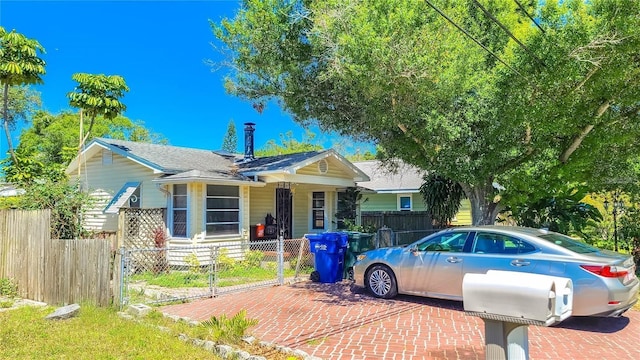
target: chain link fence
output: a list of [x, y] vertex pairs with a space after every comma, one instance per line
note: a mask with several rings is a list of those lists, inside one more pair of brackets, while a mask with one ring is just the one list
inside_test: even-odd
[[308, 278], [313, 269], [313, 257], [309, 250], [309, 241], [305, 238], [297, 239], [254, 241], [232, 241], [205, 246], [156, 247], [133, 249], [121, 248], [121, 286], [120, 303], [122, 307], [134, 303], [156, 304], [208, 297], [255, 288], [285, 284]]

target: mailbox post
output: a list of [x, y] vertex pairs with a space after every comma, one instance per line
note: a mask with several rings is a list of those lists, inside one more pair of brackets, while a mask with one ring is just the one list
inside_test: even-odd
[[463, 280], [463, 290], [464, 308], [467, 314], [483, 318], [485, 325], [485, 347], [486, 359], [499, 360], [529, 359], [528, 341], [528, 325], [550, 326], [558, 323], [571, 316], [573, 300], [573, 285], [571, 280], [567, 278], [527, 273], [489, 270], [486, 274], [466, 274]]

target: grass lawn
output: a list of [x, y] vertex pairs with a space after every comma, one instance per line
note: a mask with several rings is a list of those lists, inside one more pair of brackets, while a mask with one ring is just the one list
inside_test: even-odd
[[78, 317], [61, 321], [44, 320], [44, 317], [56, 309], [49, 307], [41, 308], [27, 306], [12, 310], [0, 312], [0, 359], [219, 359], [211, 353], [179, 340], [178, 338], [151, 326], [119, 318], [114, 310], [83, 306]]
[[[166, 359], [221, 359], [210, 352], [178, 339], [178, 334], [187, 334], [190, 338], [211, 339], [212, 330], [202, 326], [194, 327], [182, 322], [175, 322], [162, 316], [159, 312], [153, 312], [141, 322], [137, 322], [119, 317], [114, 309], [82, 306], [78, 317], [65, 320], [45, 320], [44, 317], [54, 311], [54, 307], [36, 307], [27, 306], [0, 312], [0, 359]], [[243, 349], [254, 355], [262, 355], [269, 359], [283, 360], [296, 359], [270, 349], [263, 348], [241, 342], [232, 346]], [[164, 331], [159, 329], [158, 325], [166, 327]], [[217, 341], [223, 344], [227, 342]]]

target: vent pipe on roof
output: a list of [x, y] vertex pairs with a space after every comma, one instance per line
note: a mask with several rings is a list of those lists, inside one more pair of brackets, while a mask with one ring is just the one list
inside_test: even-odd
[[255, 123], [248, 122], [244, 123], [245, 127], [244, 129], [245, 139], [245, 143], [244, 160], [254, 160], [254, 139]]

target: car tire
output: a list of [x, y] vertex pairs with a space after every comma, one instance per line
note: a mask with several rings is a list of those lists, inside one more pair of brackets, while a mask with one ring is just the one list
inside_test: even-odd
[[388, 299], [395, 297], [397, 294], [397, 284], [395, 276], [389, 267], [382, 265], [375, 265], [367, 272], [366, 281], [366, 286], [368, 290], [374, 297]]

